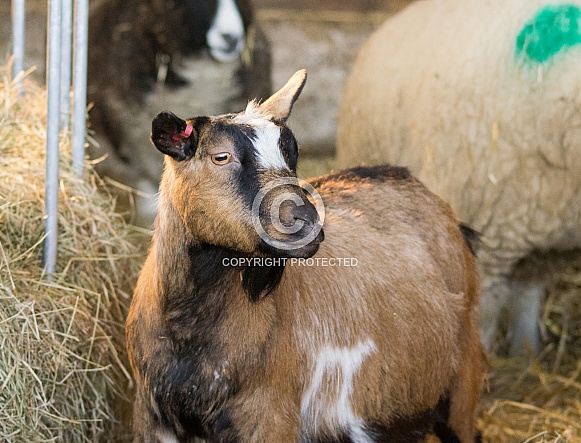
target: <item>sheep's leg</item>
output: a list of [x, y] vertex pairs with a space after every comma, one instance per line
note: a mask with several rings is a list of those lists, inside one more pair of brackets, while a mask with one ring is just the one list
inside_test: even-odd
[[501, 276], [488, 276], [483, 272], [482, 283], [482, 287], [480, 299], [480, 330], [482, 342], [486, 350], [491, 351], [495, 341], [498, 324], [501, 314], [502, 309], [507, 306], [510, 296], [510, 285], [507, 279]]
[[510, 350], [511, 355], [515, 355], [529, 347], [533, 352], [538, 353], [540, 350], [540, 343], [538, 323], [540, 317], [542, 301], [545, 292], [545, 288], [543, 284], [539, 282], [519, 282], [513, 281], [511, 285], [512, 292], [510, 300], [510, 304], [511, 322], [513, 330]]

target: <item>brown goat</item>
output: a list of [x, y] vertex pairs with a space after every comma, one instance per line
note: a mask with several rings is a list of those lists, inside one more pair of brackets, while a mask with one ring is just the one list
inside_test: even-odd
[[[460, 224], [448, 205], [427, 190], [403, 168], [387, 166], [353, 169], [311, 180], [325, 204], [324, 242], [317, 207], [299, 185], [295, 174], [299, 147], [285, 123], [306, 79], [306, 71], [298, 71], [281, 90], [260, 105], [253, 102], [242, 113], [182, 120], [169, 112], [160, 113], [152, 123], [152, 141], [166, 156], [153, 244], [138, 281], [127, 323], [127, 345], [138, 388], [134, 417], [135, 442], [188, 442], [199, 436], [213, 442], [285, 443], [290, 442], [418, 442], [429, 432], [435, 432], [444, 443], [475, 441], [475, 411], [480, 399], [485, 366], [478, 330], [478, 278], [472, 253], [475, 232]], [[281, 225], [294, 231], [276, 230], [267, 208], [252, 205], [268, 184], [278, 179], [284, 182], [262, 200], [268, 206], [286, 198], [278, 207]], [[256, 219], [262, 224], [263, 236], [256, 232]], [[299, 242], [314, 231], [308, 242]]]

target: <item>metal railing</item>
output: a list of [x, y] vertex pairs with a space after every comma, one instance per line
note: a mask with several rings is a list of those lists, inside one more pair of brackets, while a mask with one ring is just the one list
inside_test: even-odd
[[[73, 0], [48, 0], [47, 87], [48, 91], [47, 120], [45, 206], [46, 216], [44, 250], [44, 264], [45, 272], [48, 277], [55, 272], [57, 259], [58, 222], [59, 143], [61, 131], [69, 131], [71, 124], [71, 95], [73, 100], [72, 115], [72, 148], [73, 168], [79, 175], [83, 174], [85, 143], [86, 92], [88, 40], [88, 0], [74, 0], [74, 18], [73, 14]], [[15, 78], [24, 68], [25, 30], [25, 0], [12, 0], [12, 28], [13, 74]]]

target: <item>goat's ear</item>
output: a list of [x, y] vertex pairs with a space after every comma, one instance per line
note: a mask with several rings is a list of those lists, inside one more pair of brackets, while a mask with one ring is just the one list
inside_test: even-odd
[[269, 115], [275, 120], [285, 122], [290, 115], [293, 106], [300, 94], [306, 81], [307, 73], [305, 69], [303, 69], [296, 72], [283, 87], [264, 102], [259, 105], [260, 109], [265, 115]]
[[182, 161], [190, 158], [194, 155], [197, 144], [197, 133], [194, 127], [167, 110], [156, 115], [152, 122], [151, 140], [158, 150], [164, 154], [168, 155], [177, 161]]

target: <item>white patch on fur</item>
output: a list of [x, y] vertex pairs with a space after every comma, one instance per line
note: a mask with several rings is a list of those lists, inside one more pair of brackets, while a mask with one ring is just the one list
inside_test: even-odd
[[267, 119], [270, 117], [264, 114], [261, 110], [259, 106], [256, 101], [252, 100], [248, 102], [245, 111], [235, 116], [234, 120], [239, 123], [254, 125], [259, 124], [257, 121]]
[[281, 169], [290, 169], [284, 158], [278, 143], [280, 138], [280, 130], [274, 123], [270, 122], [269, 124], [261, 127], [256, 127], [257, 138], [253, 141], [258, 157], [259, 164], [266, 169], [270, 168]]
[[279, 127], [269, 119], [266, 115], [262, 114], [260, 109], [256, 102], [252, 101], [248, 103], [245, 111], [234, 118], [234, 122], [250, 125], [256, 130], [256, 139], [252, 141], [257, 153], [260, 166], [266, 169], [270, 168], [281, 169], [290, 169], [283, 156], [279, 146], [279, 142], [281, 131]]
[[156, 437], [157, 437], [160, 443], [178, 443], [178, 440], [174, 433], [168, 430], [158, 430], [156, 433]]
[[[316, 357], [316, 362], [311, 383], [303, 395], [301, 403], [301, 418], [306, 428], [315, 433], [322, 427], [332, 430], [347, 432], [353, 440], [359, 443], [373, 442], [365, 433], [363, 420], [354, 414], [351, 403], [353, 388], [353, 380], [367, 356], [377, 349], [372, 339], [368, 339], [351, 348], [340, 348], [327, 345], [322, 348]], [[324, 378], [327, 378], [327, 383], [323, 386]]]
[[218, 4], [217, 11], [211, 26], [206, 35], [206, 40], [212, 56], [219, 61], [226, 62], [236, 59], [243, 52], [245, 41], [245, 33], [242, 18], [234, 0], [218, 0]]

